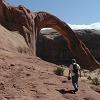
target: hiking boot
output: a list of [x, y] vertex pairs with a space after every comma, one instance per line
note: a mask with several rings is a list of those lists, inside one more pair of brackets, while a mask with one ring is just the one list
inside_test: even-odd
[[77, 89], [76, 89], [72, 91], [74, 92], [72, 93], [77, 94], [75, 93], [79, 90]]
[[73, 90], [72, 93], [75, 94], [76, 94], [75, 90]]
[[76, 92], [79, 90], [76, 88], [75, 91]]

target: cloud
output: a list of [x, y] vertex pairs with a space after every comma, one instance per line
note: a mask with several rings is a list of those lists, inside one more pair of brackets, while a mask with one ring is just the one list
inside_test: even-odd
[[[88, 25], [84, 24], [80, 25], [72, 24], [68, 24], [71, 28], [75, 30], [80, 29], [93, 29], [100, 30], [100, 22], [96, 22], [98, 23], [93, 23]], [[52, 28], [44, 28], [41, 30], [50, 30]]]
[[40, 30], [51, 30], [53, 28], [43, 28]]
[[75, 25], [69, 24], [68, 24], [71, 28], [76, 30], [79, 29], [95, 29], [100, 30], [100, 22], [96, 22], [98, 23], [93, 23], [88, 25], [82, 24], [84, 25], [79, 25], [73, 24]]

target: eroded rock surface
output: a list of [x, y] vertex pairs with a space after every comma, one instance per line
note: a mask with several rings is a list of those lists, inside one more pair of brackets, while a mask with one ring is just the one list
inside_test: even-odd
[[21, 32], [20, 33], [24, 38], [26, 42], [29, 47], [31, 52], [35, 55], [36, 55], [36, 44], [39, 33], [42, 28], [49, 27], [53, 28], [61, 33], [66, 41], [67, 41], [68, 45], [68, 47], [74, 58], [76, 58], [78, 62], [79, 63], [84, 66], [90, 66], [91, 68], [96, 67], [100, 67], [100, 64], [98, 63], [90, 52], [88, 48], [85, 46], [83, 42], [79, 40], [77, 36], [69, 26], [65, 23], [55, 16], [45, 12], [38, 12], [34, 13], [32, 12], [28, 9], [22, 6], [14, 7], [9, 6], [2, 0], [0, 0], [0, 23], [8, 29], [12, 31], [18, 30], [17, 31]]
[[[65, 64], [69, 62], [70, 64], [70, 60], [72, 57], [71, 53], [70, 55], [70, 50], [68, 49], [67, 44], [65, 40], [62, 35], [55, 30], [53, 29], [44, 29], [40, 31], [40, 34], [37, 41], [37, 55], [43, 59], [44, 59], [48, 61], [56, 63], [61, 63]], [[85, 29], [81, 30], [74, 30], [74, 31], [77, 35], [80, 40], [82, 40], [89, 49], [95, 58], [99, 61], [100, 61], [100, 51], [99, 53], [100, 49], [100, 32], [99, 30], [89, 29]]]

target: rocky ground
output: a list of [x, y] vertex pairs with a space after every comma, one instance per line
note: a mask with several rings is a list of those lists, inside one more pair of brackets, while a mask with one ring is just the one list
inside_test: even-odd
[[80, 87], [79, 91], [75, 94], [74, 95], [71, 91], [73, 88], [70, 81], [67, 80], [67, 74], [68, 70], [69, 69], [65, 68], [64, 76], [59, 76], [55, 75], [53, 71], [58, 67], [57, 65], [44, 61], [39, 58], [34, 57], [27, 55], [18, 53], [14, 53], [2, 50], [1, 48], [0, 50], [0, 100], [100, 100], [100, 86], [95, 86], [90, 84], [82, 77], [80, 80]]
[[[74, 36], [74, 32], [64, 23], [58, 19], [56, 17], [44, 12], [34, 13], [22, 6], [17, 7], [13, 7], [7, 6], [8, 5], [3, 2], [5, 0], [0, 0], [0, 100], [100, 100], [100, 85], [96, 86], [89, 83], [91, 82], [86, 78], [89, 76], [93, 77], [92, 76], [96, 75], [97, 71], [96, 73], [95, 71], [91, 73], [87, 71], [82, 71], [84, 72], [82, 76], [83, 76], [80, 80], [80, 86], [79, 91], [75, 94], [73, 94], [71, 90], [73, 89], [71, 82], [71, 81], [67, 80], [68, 68], [65, 68], [64, 74], [63, 76], [59, 76], [54, 73], [54, 70], [59, 66], [52, 63], [47, 62], [37, 57], [31, 56], [32, 55], [33, 47], [34, 43], [38, 37], [37, 38], [32, 40], [34, 36], [33, 34], [33, 30], [37, 30], [36, 33], [37, 35], [38, 30], [42, 28], [42, 25], [44, 26], [48, 25], [49, 22], [52, 27], [55, 27], [51, 25], [56, 25], [58, 30], [60, 29], [60, 30], [62, 34], [68, 33], [68, 38], [66, 34], [65, 37], [70, 41], [72, 41], [72, 38], [75, 39], [75, 43], [77, 44], [79, 42], [76, 42], [77, 38], [75, 37]], [[89, 65], [98, 65], [98, 64], [95, 59], [92, 59], [92, 56], [90, 57], [91, 54], [88, 51], [86, 47], [81, 47], [84, 45], [80, 45], [77, 49], [72, 52], [79, 58], [80, 56], [81, 61], [87, 61], [86, 65], [89, 61]], [[82, 54], [85, 54], [86, 51], [87, 53], [86, 57], [85, 55], [83, 56]], [[70, 37], [69, 33], [70, 34], [74, 37]], [[43, 20], [43, 23], [41, 24], [41, 20]], [[32, 28], [34, 24], [36, 27]], [[56, 53], [54, 52], [55, 53], [50, 53], [50, 55]], [[60, 28], [64, 26], [64, 29]], [[67, 33], [66, 30], [70, 30]], [[87, 60], [88, 56], [90, 58]], [[52, 18], [50, 19], [47, 18]], [[79, 52], [79, 57], [78, 55]]]

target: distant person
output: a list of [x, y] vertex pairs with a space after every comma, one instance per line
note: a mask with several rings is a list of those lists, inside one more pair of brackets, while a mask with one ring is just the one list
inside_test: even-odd
[[74, 93], [78, 91], [79, 83], [78, 85], [78, 81], [79, 75], [81, 78], [81, 73], [79, 64], [77, 64], [75, 59], [72, 59], [72, 62], [69, 67], [68, 80], [72, 79], [72, 83], [75, 90], [73, 90]]

